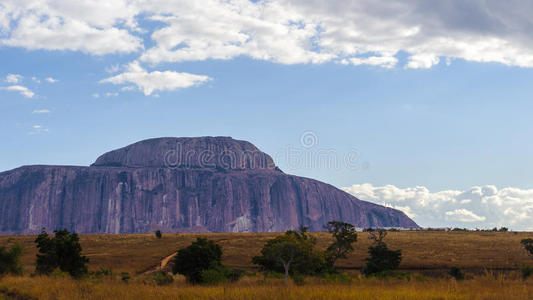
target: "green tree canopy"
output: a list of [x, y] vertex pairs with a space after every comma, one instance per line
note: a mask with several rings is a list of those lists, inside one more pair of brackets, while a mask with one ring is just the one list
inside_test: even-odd
[[0, 275], [5, 274], [22, 275], [22, 267], [20, 264], [20, 256], [22, 253], [22, 248], [19, 244], [14, 244], [9, 250], [4, 247], [0, 247]]
[[330, 221], [325, 227], [332, 236], [334, 238], [334, 242], [326, 249], [326, 261], [330, 269], [333, 270], [336, 261], [341, 258], [347, 258], [347, 254], [348, 254], [354, 250], [352, 244], [357, 241], [357, 234], [353, 225], [348, 223], [335, 221]]
[[50, 274], [54, 269], [59, 268], [61, 271], [69, 273], [73, 277], [77, 278], [87, 274], [87, 270], [86, 263], [88, 263], [89, 259], [81, 255], [82, 248], [79, 242], [79, 236], [75, 233], [71, 233], [67, 230], [54, 230], [54, 237], [50, 237], [44, 229], [43, 229], [36, 239], [35, 242], [39, 251], [37, 255], [36, 268], [36, 272], [39, 274]]
[[373, 240], [373, 245], [370, 246], [368, 250], [370, 257], [366, 259], [366, 263], [363, 268], [361, 272], [367, 276], [385, 271], [391, 270], [395, 270], [399, 265], [401, 261], [402, 257], [401, 250], [389, 250], [386, 244], [383, 240], [387, 234], [387, 231], [380, 230], [376, 232], [370, 232], [370, 239]]
[[202, 283], [202, 272], [209, 269], [215, 269], [221, 266], [222, 249], [221, 246], [210, 240], [198, 237], [196, 241], [186, 248], [180, 249], [177, 254], [174, 260], [173, 272], [174, 274], [178, 273], [184, 275], [190, 283]]
[[308, 234], [306, 227], [301, 227], [298, 232], [291, 230], [282, 235], [268, 241], [261, 251], [261, 255], [253, 257], [252, 262], [260, 266], [262, 271], [270, 271], [284, 273], [286, 280], [288, 276], [297, 273], [311, 275], [321, 272], [325, 264], [323, 252], [315, 249], [316, 239]]

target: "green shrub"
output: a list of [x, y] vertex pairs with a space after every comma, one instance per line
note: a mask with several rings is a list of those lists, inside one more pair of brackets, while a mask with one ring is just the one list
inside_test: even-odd
[[212, 268], [216, 268], [221, 265], [222, 250], [221, 246], [212, 241], [205, 238], [197, 238], [189, 247], [179, 250], [174, 260], [173, 272], [174, 274], [178, 273], [184, 275], [190, 283], [202, 283], [202, 272]]
[[370, 257], [366, 259], [366, 262], [364, 266], [361, 271], [361, 273], [367, 276], [385, 271], [391, 270], [395, 270], [399, 265], [401, 261], [402, 257], [401, 250], [392, 250], [388, 249], [387, 245], [383, 241], [388, 232], [380, 230], [376, 232], [370, 232], [370, 239], [374, 241], [373, 245], [368, 248], [368, 252]]
[[212, 269], [207, 269], [202, 271], [201, 274], [201, 281], [203, 284], [214, 285], [225, 282], [228, 280], [226, 276], [225, 271], [220, 268], [210, 268]]
[[412, 276], [410, 273], [403, 272], [391, 270], [386, 270], [372, 274], [374, 277], [383, 279], [388, 278], [390, 278], [402, 280], [407, 280], [407, 281], [411, 280]]
[[20, 264], [20, 257], [22, 253], [22, 248], [19, 244], [15, 244], [8, 250], [4, 247], [0, 247], [0, 275], [5, 274], [22, 275], [22, 267]]
[[224, 266], [220, 266], [204, 270], [203, 270], [201, 275], [202, 279], [201, 283], [208, 284], [217, 284], [225, 282], [236, 282], [244, 275], [245, 271], [240, 269], [228, 268]]
[[282, 279], [284, 278], [284, 274], [279, 272], [269, 271], [263, 272], [265, 280], [266, 279], [268, 278], [273, 279]]
[[226, 281], [234, 282], [239, 280], [244, 274], [244, 270], [228, 268], [221, 264], [222, 248], [214, 242], [203, 238], [197, 238], [189, 247], [179, 250], [174, 262], [173, 272], [181, 274], [185, 276], [190, 283], [200, 283], [215, 284]]
[[100, 268], [100, 270], [94, 273], [94, 277], [98, 278], [106, 276], [111, 276], [112, 274], [112, 273], [111, 269], [105, 268]]
[[465, 278], [465, 274], [461, 268], [457, 267], [452, 267], [449, 272], [449, 275], [456, 279], [457, 280], [464, 280]]
[[49, 275], [55, 278], [65, 278], [70, 276], [70, 274], [61, 270], [57, 268], [53, 270]]
[[533, 239], [529, 238], [527, 239], [523, 239], [521, 240], [521, 244], [522, 244], [529, 255], [533, 258]]
[[521, 273], [522, 277], [524, 280], [528, 278], [532, 275], [533, 275], [533, 267], [529, 266], [523, 266], [521, 269]]
[[122, 272], [121, 275], [121, 280], [126, 283], [128, 283], [131, 278], [130, 274], [127, 272]]
[[57, 268], [64, 272], [68, 273], [73, 277], [78, 278], [88, 273], [86, 263], [90, 260], [81, 254], [82, 249], [79, 243], [79, 236], [75, 233], [70, 233], [67, 229], [54, 231], [55, 236], [50, 237], [44, 228], [35, 241], [37, 245], [38, 251], [36, 263], [36, 272], [39, 274], [49, 274]]
[[293, 281], [296, 285], [300, 285], [300, 286], [305, 284], [305, 275], [298, 273], [293, 273], [291, 276], [291, 277]]
[[173, 283], [174, 279], [173, 277], [165, 272], [159, 271], [161, 272], [157, 272], [153, 277], [154, 282], [159, 286], [168, 285], [172, 283]]
[[244, 270], [236, 268], [228, 268], [225, 275], [227, 279], [231, 282], [236, 282], [241, 278], [244, 276], [245, 272]]
[[352, 277], [350, 277], [350, 275], [346, 273], [325, 273], [324, 276], [325, 281], [329, 283], [349, 283], [352, 281]]

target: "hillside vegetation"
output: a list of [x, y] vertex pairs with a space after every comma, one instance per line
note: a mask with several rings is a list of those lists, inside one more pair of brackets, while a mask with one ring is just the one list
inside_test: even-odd
[[[517, 270], [522, 266], [531, 262], [520, 241], [533, 235], [529, 233], [501, 232], [471, 232], [415, 231], [404, 231], [400, 232], [390, 232], [386, 239], [388, 245], [394, 249], [402, 249], [403, 255], [400, 270], [416, 271], [428, 274], [447, 272], [451, 266], [458, 266], [475, 273], [483, 273], [485, 269], [492, 270]], [[109, 268], [115, 272], [128, 272], [132, 274], [139, 274], [158, 266], [161, 260], [179, 249], [187, 246], [198, 236], [210, 238], [223, 247], [222, 261], [225, 265], [243, 268], [253, 271], [257, 267], [250, 262], [252, 257], [257, 255], [267, 241], [280, 233], [211, 233], [207, 234], [164, 234], [160, 240], [153, 234], [102, 235], [79, 235], [84, 254], [90, 259], [89, 270], [96, 271], [102, 268]], [[37, 236], [0, 236], [0, 245], [4, 246], [18, 243], [24, 248], [21, 260], [25, 274], [34, 272], [36, 250], [34, 241]], [[358, 233], [359, 239], [354, 245], [355, 251], [346, 259], [340, 259], [336, 264], [342, 269], [360, 269], [364, 263], [370, 243], [367, 233]], [[332, 240], [328, 233], [312, 233], [318, 240], [318, 247], [324, 249]]]

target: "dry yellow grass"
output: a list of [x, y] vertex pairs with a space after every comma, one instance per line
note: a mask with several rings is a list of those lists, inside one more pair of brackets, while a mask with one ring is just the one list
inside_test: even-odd
[[473, 279], [458, 282], [452, 279], [393, 280], [385, 280], [357, 278], [350, 283], [340, 284], [329, 284], [317, 279], [312, 279], [308, 284], [301, 286], [290, 285], [286, 286], [280, 281], [271, 279], [266, 281], [259, 278], [246, 278], [235, 284], [216, 286], [191, 286], [180, 280], [168, 286], [158, 286], [145, 282], [138, 281], [129, 283], [123, 283], [116, 279], [88, 280], [75, 281], [69, 278], [39, 277], [5, 277], [0, 280], [0, 299], [8, 292], [14, 295], [25, 296], [29, 299], [36, 298], [46, 300], [59, 299], [213, 299], [224, 300], [235, 299], [274, 300], [319, 299], [475, 299], [533, 299], [533, 281], [523, 281], [513, 276], [506, 276], [486, 274]]
[[[304, 286], [290, 285], [286, 287], [280, 279], [265, 279], [261, 276], [247, 276], [237, 283], [218, 286], [191, 286], [180, 276], [175, 276], [175, 282], [168, 286], [156, 286], [150, 276], [139, 275], [144, 271], [156, 266], [162, 258], [189, 244], [199, 235], [216, 241], [224, 247], [223, 262], [230, 266], [246, 268], [253, 272], [251, 257], [258, 254], [265, 242], [279, 234], [273, 233], [245, 234], [166, 234], [159, 240], [152, 234], [126, 235], [80, 235], [84, 254], [90, 258], [89, 269], [112, 268], [114, 275], [98, 279], [84, 279], [78, 281], [63, 277], [29, 277], [34, 268], [36, 250], [34, 243], [35, 236], [0, 236], [0, 247], [18, 242], [25, 248], [22, 260], [26, 274], [23, 278], [8, 276], [0, 278], [0, 300], [15, 296], [40, 299], [250, 299], [258, 300], [267, 299], [279, 300], [302, 299], [533, 299], [533, 280], [524, 281], [520, 279], [517, 268], [526, 264], [533, 264], [520, 244], [521, 239], [533, 236], [529, 233], [493, 232], [391, 232], [385, 240], [392, 249], [403, 249], [403, 259], [400, 269], [428, 273], [444, 273], [452, 266], [459, 266], [469, 270], [471, 279], [459, 282], [446, 277], [435, 278], [423, 277], [409, 281], [396, 279], [369, 279], [361, 277], [357, 271], [362, 265], [370, 242], [367, 233], [360, 233], [355, 252], [348, 259], [339, 261], [339, 265], [350, 273], [353, 278], [352, 282], [333, 284], [319, 278], [309, 278]], [[318, 247], [325, 248], [330, 241], [328, 233], [314, 233], [318, 239]], [[128, 284], [120, 280], [120, 271], [136, 274]], [[493, 273], [483, 270], [508, 270]]]
[[[522, 238], [533, 237], [532, 233], [494, 232], [460, 232], [421, 231], [417, 232], [390, 232], [385, 240], [392, 249], [403, 249], [403, 259], [399, 269], [429, 272], [436, 271], [445, 271], [452, 266], [459, 266], [472, 271], [481, 272], [485, 269], [515, 270], [521, 266], [532, 262], [520, 244]], [[162, 239], [158, 239], [152, 234], [112, 235], [81, 235], [80, 238], [84, 254], [90, 258], [89, 269], [96, 270], [103, 268], [110, 268], [116, 273], [125, 271], [134, 274], [140, 273], [158, 264], [160, 260], [180, 248], [187, 246], [198, 236], [203, 236], [214, 240], [221, 244], [224, 251], [223, 262], [230, 266], [250, 269], [255, 267], [251, 264], [251, 258], [258, 254], [265, 242], [280, 233], [249, 233], [235, 234], [222, 233], [218, 234], [164, 234]], [[22, 260], [26, 274], [34, 271], [36, 249], [34, 242], [35, 236], [0, 236], [0, 246], [9, 245], [15, 242], [20, 243], [24, 249]], [[361, 267], [367, 255], [366, 251], [370, 243], [367, 233], [359, 233], [358, 241], [355, 245], [355, 251], [348, 259], [339, 261], [340, 268], [357, 269]], [[314, 233], [318, 239], [318, 247], [325, 248], [330, 241], [328, 233]]]

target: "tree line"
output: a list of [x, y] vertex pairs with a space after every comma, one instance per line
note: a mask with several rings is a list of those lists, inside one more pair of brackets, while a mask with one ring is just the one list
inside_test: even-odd
[[[300, 281], [305, 276], [313, 276], [339, 273], [335, 263], [340, 259], [346, 259], [348, 254], [354, 251], [353, 244], [358, 241], [355, 227], [351, 224], [343, 222], [331, 221], [324, 227], [332, 235], [333, 241], [325, 250], [321, 250], [316, 247], [317, 241], [315, 237], [309, 234], [307, 227], [302, 226], [296, 230], [290, 230], [268, 241], [261, 250], [259, 255], [252, 258], [252, 263], [258, 266], [262, 272], [269, 273], [282, 274], [286, 283], [291, 278], [296, 281]], [[222, 251], [220, 245], [203, 238], [199, 238], [188, 247], [179, 250], [174, 261], [173, 274], [183, 274], [190, 283], [211, 283], [228, 280], [233, 281], [237, 280], [245, 272], [227, 268], [221, 264]], [[369, 256], [362, 271], [364, 275], [370, 276], [382, 272], [396, 269], [401, 261], [401, 250], [390, 250], [384, 241], [387, 232], [382, 230], [370, 232], [370, 237], [373, 242], [368, 250]]]
[[[339, 273], [337, 264], [340, 259], [346, 259], [353, 252], [358, 236], [354, 226], [346, 222], [331, 221], [324, 227], [332, 236], [332, 242], [323, 250], [318, 248], [316, 238], [308, 232], [308, 228], [304, 226], [286, 232], [267, 241], [258, 255], [252, 258], [252, 262], [265, 274], [279, 274], [287, 283], [291, 277], [297, 284], [306, 276], [326, 276]], [[206, 238], [199, 237], [187, 247], [178, 250], [173, 262], [172, 273], [182, 275], [192, 284], [208, 284], [237, 281], [245, 274], [244, 270], [229, 267], [222, 264], [223, 249], [219, 244]], [[49, 275], [58, 271], [70, 274], [74, 278], [82, 278], [88, 274], [87, 264], [90, 260], [83, 255], [78, 235], [67, 230], [55, 230], [53, 237], [43, 229], [34, 241], [37, 248], [35, 273], [39, 275]], [[367, 250], [368, 254], [361, 272], [364, 276], [385, 276], [398, 268], [402, 259], [402, 251], [390, 249], [385, 242], [387, 230], [367, 230], [372, 243]], [[0, 246], [0, 275], [4, 274], [23, 275], [20, 260], [22, 248], [16, 244], [8, 248]], [[162, 271], [154, 274], [154, 280], [159, 284], [166, 284], [173, 281], [172, 277]], [[529, 255], [533, 258], [533, 239], [522, 239], [521, 244]], [[450, 275], [459, 280], [466, 278], [461, 268], [454, 267], [450, 271]], [[528, 266], [521, 268], [523, 279], [533, 275], [533, 267]], [[122, 280], [129, 281], [129, 274], [122, 273]], [[158, 230], [156, 237], [161, 239], [162, 233]]]

